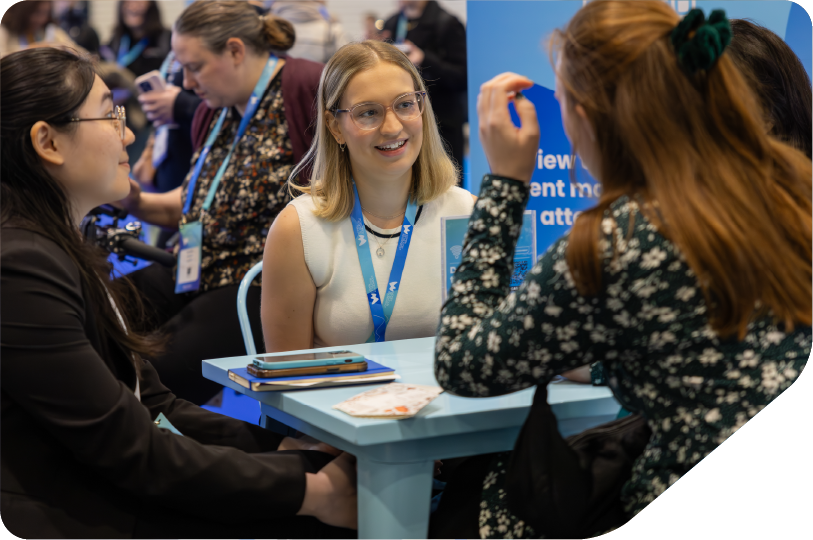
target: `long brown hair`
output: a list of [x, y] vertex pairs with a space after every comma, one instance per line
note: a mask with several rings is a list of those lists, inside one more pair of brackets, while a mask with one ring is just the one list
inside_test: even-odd
[[[139, 356], [152, 356], [160, 352], [165, 339], [158, 336], [144, 336], [133, 330], [133, 323], [138, 323], [143, 313], [139, 294], [128, 279], [111, 279], [111, 267], [103, 250], [84, 241], [72, 217], [70, 200], [62, 187], [46, 170], [31, 141], [30, 129], [38, 121], [54, 122], [52, 128], [69, 133], [77, 129], [77, 123], [62, 123], [63, 119], [73, 117], [89, 95], [95, 81], [96, 69], [91, 59], [58, 48], [42, 47], [15, 52], [0, 59], [0, 173], [0, 221], [3, 226], [17, 226], [37, 232], [51, 240], [67, 253], [79, 271], [83, 289], [89, 296], [99, 335], [108, 337], [135, 354], [133, 359], [137, 369], [140, 364]], [[119, 308], [126, 328], [120, 326], [118, 317], [110, 301], [111, 297]]]
[[[770, 313], [790, 329], [794, 323], [811, 324], [811, 162], [802, 153], [766, 135], [756, 99], [726, 53], [709, 69], [690, 73], [680, 66], [669, 36], [681, 19], [665, 2], [653, 1], [600, 1], [588, 3], [552, 41], [552, 54], [561, 59], [557, 72], [571, 104], [581, 104], [596, 134], [600, 165], [597, 177], [604, 187], [597, 205], [579, 216], [571, 232], [567, 260], [580, 293], [596, 294], [601, 288], [601, 259], [598, 246], [603, 213], [623, 194], [642, 201], [641, 210], [681, 250], [705, 294], [711, 326], [722, 336], [744, 336], [750, 320]], [[574, 152], [580, 143], [574, 139]]]
[[[311, 147], [303, 159], [292, 171], [288, 181], [289, 191], [295, 196], [300, 193], [308, 193], [312, 195], [316, 204], [316, 215], [329, 221], [338, 221], [348, 217], [352, 211], [354, 201], [348, 152], [341, 151], [339, 145], [329, 131], [326, 113], [337, 109], [349, 83], [356, 74], [370, 69], [382, 62], [390, 63], [401, 68], [411, 76], [414, 90], [426, 92], [426, 86], [421, 76], [406, 55], [391, 44], [373, 40], [347, 44], [338, 50], [328, 62], [322, 72], [317, 94], [317, 131]], [[422, 145], [417, 159], [412, 168], [412, 183], [410, 197], [421, 205], [438, 197], [454, 186], [457, 180], [457, 168], [447, 154], [437, 126], [431, 100], [426, 99], [423, 113]], [[297, 183], [298, 174], [310, 165], [314, 166], [309, 186]]]

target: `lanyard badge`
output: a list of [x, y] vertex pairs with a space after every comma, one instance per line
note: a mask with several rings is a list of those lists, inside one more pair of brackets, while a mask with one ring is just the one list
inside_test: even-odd
[[[188, 223], [183, 222], [180, 228], [181, 244], [178, 261], [175, 294], [198, 291], [200, 283], [203, 231], [201, 221], [197, 221]], [[277, 63], [277, 58], [271, 55], [252, 94], [228, 153], [217, 171], [201, 209], [201, 214], [208, 211], [239, 140], [245, 132], [260, 104], [262, 96], [270, 81]], [[204, 163], [212, 148], [223, 125], [228, 109], [224, 107], [215, 126], [210, 133], [194, 167], [187, 189], [187, 196], [183, 209], [184, 218], [190, 211], [196, 192], [196, 185]]]
[[180, 248], [178, 258], [175, 294], [198, 291], [200, 284], [201, 258], [202, 258], [202, 225], [200, 221], [196, 221], [191, 223], [185, 223], [181, 225], [179, 230], [180, 236]]
[[360, 266], [362, 271], [368, 303], [373, 321], [374, 329], [372, 335], [368, 338], [367, 343], [385, 341], [386, 329], [391, 318], [398, 292], [409, 248], [418, 207], [413, 201], [409, 201], [403, 220], [396, 253], [387, 286], [386, 295], [382, 299], [377, 283], [370, 250], [369, 238], [364, 223], [359, 196], [355, 183], [353, 183], [355, 200], [351, 218]]

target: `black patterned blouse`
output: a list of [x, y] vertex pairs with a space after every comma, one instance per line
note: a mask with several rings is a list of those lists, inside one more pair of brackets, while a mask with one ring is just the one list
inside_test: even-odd
[[[268, 230], [273, 220], [290, 200], [285, 183], [294, 164], [293, 152], [284, 110], [281, 83], [283, 66], [269, 85], [259, 106], [245, 133], [237, 145], [209, 210], [202, 218], [203, 230], [201, 281], [201, 291], [238, 284], [248, 270], [261, 259]], [[235, 108], [230, 108], [222, 128], [204, 164], [197, 183], [195, 200], [185, 219], [189, 222], [197, 220], [212, 181], [230, 148], [241, 119]], [[191, 171], [182, 185], [182, 202], [186, 200]], [[220, 115], [218, 111], [208, 130], [212, 129]], [[196, 163], [200, 150], [193, 155], [192, 164]], [[259, 277], [253, 284], [259, 284]]]
[[[678, 249], [641, 214], [635, 202], [623, 197], [614, 202], [602, 221], [602, 291], [594, 297], [583, 297], [576, 289], [566, 261], [567, 234], [554, 244], [530, 271], [520, 289], [509, 295], [513, 255], [529, 191], [523, 182], [486, 175], [469, 225], [462, 261], [455, 274], [450, 297], [443, 310], [436, 349], [435, 373], [439, 383], [453, 394], [475, 397], [500, 395], [548, 382], [555, 374], [602, 359], [611, 389], [624, 406], [643, 413], [653, 433], [647, 448], [634, 465], [631, 479], [624, 487], [622, 497], [630, 516], [640, 511], [788, 387], [798, 377], [811, 352], [811, 327], [797, 327], [789, 334], [766, 318], [750, 324], [745, 340], [721, 339], [709, 325], [705, 300], [697, 280]], [[504, 454], [493, 459], [491, 472], [484, 481], [479, 527], [482, 537], [539, 537], [506, 509], [502, 487], [508, 456]], [[634, 230], [628, 235], [631, 215]]]

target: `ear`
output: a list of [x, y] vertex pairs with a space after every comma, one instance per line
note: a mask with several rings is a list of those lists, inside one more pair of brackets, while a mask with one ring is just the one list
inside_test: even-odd
[[55, 140], [57, 133], [54, 128], [44, 121], [39, 121], [34, 124], [30, 130], [30, 135], [33, 147], [39, 156], [46, 164], [57, 165], [63, 165], [65, 160], [62, 152], [65, 150], [61, 141]]
[[587, 115], [585, 110], [581, 104], [576, 104], [574, 109], [578, 117], [580, 122], [590, 137], [592, 141], [596, 141], [595, 132], [593, 128], [592, 123]]
[[224, 52], [230, 55], [236, 65], [240, 65], [245, 61], [246, 53], [246, 48], [245, 44], [241, 39], [232, 37], [227, 40]]
[[344, 144], [345, 140], [343, 135], [338, 120], [332, 112], [326, 110], [325, 115], [325, 121], [329, 130], [336, 140], [338, 144]]

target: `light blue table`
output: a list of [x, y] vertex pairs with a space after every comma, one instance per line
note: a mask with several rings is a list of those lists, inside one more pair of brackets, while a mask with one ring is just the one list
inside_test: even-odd
[[[359, 538], [425, 538], [427, 534], [434, 460], [438, 460], [511, 450], [532, 403], [533, 389], [499, 397], [474, 399], [442, 394], [413, 418], [404, 420], [380, 420], [354, 418], [331, 407], [374, 386], [373, 385], [292, 392], [252, 392], [228, 380], [228, 369], [243, 367], [250, 362], [250, 356], [203, 361], [203, 376], [259, 400], [262, 413], [300, 431], [358, 457], [358, 508]], [[614, 419], [620, 407], [607, 388], [565, 382], [549, 385], [548, 399], [558, 419], [561, 433], [566, 436]], [[433, 373], [434, 338], [418, 339], [327, 348], [322, 350], [351, 350], [395, 370], [401, 377], [400, 382], [437, 386]]]

